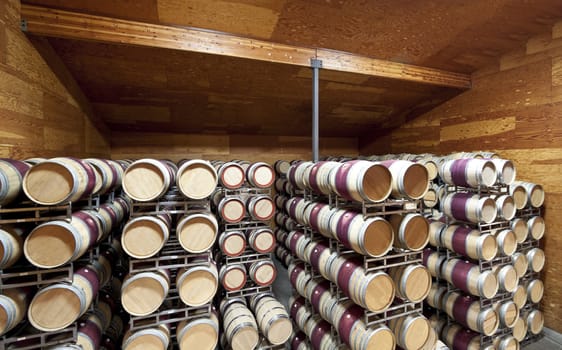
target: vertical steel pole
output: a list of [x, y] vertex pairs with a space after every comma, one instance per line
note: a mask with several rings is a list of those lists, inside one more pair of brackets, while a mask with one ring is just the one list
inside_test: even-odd
[[312, 123], [312, 153], [314, 162], [318, 162], [319, 158], [319, 70], [322, 66], [322, 61], [314, 58], [311, 61], [311, 65], [313, 72], [313, 90]]

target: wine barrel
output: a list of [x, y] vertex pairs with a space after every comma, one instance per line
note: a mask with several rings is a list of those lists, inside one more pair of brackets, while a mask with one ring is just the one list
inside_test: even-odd
[[513, 327], [511, 327], [511, 332], [513, 336], [517, 341], [522, 342], [525, 338], [527, 334], [527, 325], [525, 320], [520, 316], [519, 316], [514, 323]]
[[278, 160], [274, 162], [274, 167], [276, 174], [278, 174], [280, 176], [285, 176], [287, 173], [291, 165], [290, 162], [289, 162], [285, 160]]
[[396, 198], [422, 199], [429, 188], [429, 177], [427, 169], [423, 165], [404, 160], [387, 160], [380, 163], [381, 164], [388, 168], [392, 176], [392, 196]]
[[529, 218], [527, 222], [527, 225], [528, 233], [533, 239], [537, 240], [541, 239], [544, 235], [545, 231], [545, 223], [544, 219], [540, 216], [534, 216], [530, 218]]
[[168, 270], [157, 270], [137, 273], [126, 276], [123, 282], [121, 290], [121, 303], [124, 309], [130, 314], [136, 316], [143, 316], [148, 315], [156, 311], [162, 304], [167, 295], [170, 288], [170, 279]]
[[194, 253], [200, 253], [206, 251], [212, 247], [216, 240], [219, 226], [216, 217], [210, 211], [201, 211], [187, 214], [179, 219], [177, 224], [176, 231], [177, 237], [180, 244], [187, 252]]
[[292, 331], [292, 324], [288, 314], [282, 304], [273, 297], [268, 295], [262, 295], [256, 299], [252, 306], [256, 319], [262, 334], [266, 337], [271, 344], [275, 345], [279, 345], [287, 342], [291, 335]]
[[301, 330], [293, 335], [292, 339], [290, 343], [291, 349], [296, 350], [310, 350], [310, 349], [307, 343], [307, 339], [306, 334], [304, 334]]
[[495, 201], [489, 197], [482, 197], [464, 192], [446, 194], [441, 203], [441, 211], [448, 216], [460, 221], [475, 223], [491, 223], [497, 218], [497, 207]]
[[122, 186], [125, 193], [132, 199], [142, 202], [147, 202], [155, 200], [164, 195], [175, 181], [176, 174], [174, 168], [168, 163], [162, 160], [148, 159], [140, 159], [131, 164], [124, 173]]
[[98, 242], [105, 240], [112, 231], [120, 225], [122, 220], [119, 220], [120, 213], [118, 213], [121, 209], [116, 205], [112, 203], [105, 203], [99, 206], [99, 210], [94, 212], [101, 224], [102, 233], [98, 239]]
[[76, 201], [92, 194], [97, 181], [96, 175], [92, 167], [86, 162], [82, 160], [74, 158], [65, 158], [61, 157], [43, 161], [31, 167], [27, 172], [23, 180], [23, 189], [27, 197], [37, 204], [44, 205], [54, 205]]
[[308, 336], [310, 340], [313, 349], [327, 349], [326, 343], [330, 343], [331, 333], [331, 327], [329, 323], [324, 320], [318, 315], [314, 315], [309, 318], [305, 326], [305, 332]]
[[274, 170], [269, 164], [262, 162], [255, 162], [248, 167], [246, 171], [246, 177], [250, 185], [254, 187], [261, 188], [268, 188], [272, 186], [275, 180], [275, 175]]
[[223, 187], [227, 189], [238, 189], [244, 184], [245, 180], [245, 171], [243, 167], [239, 164], [235, 162], [213, 162], [213, 166], [215, 167], [218, 177], [218, 183]]
[[496, 201], [496, 205], [498, 210], [498, 214], [497, 217], [508, 221], [513, 219], [516, 213], [515, 201], [512, 196], [505, 194], [507, 195], [492, 195], [491, 197]]
[[[363, 321], [355, 318], [356, 320], [351, 326], [349, 331], [349, 341], [348, 345], [353, 349], [364, 350], [391, 350], [396, 348], [396, 339], [393, 333], [386, 325], [382, 324], [367, 327]], [[345, 330], [348, 328], [344, 325], [339, 327]]]
[[112, 318], [114, 313], [117, 312], [117, 303], [109, 293], [102, 291], [99, 296], [98, 303], [94, 309], [93, 313], [99, 318], [102, 332], [103, 333], [108, 330], [111, 324]]
[[[442, 338], [449, 347], [450, 348], [456, 350], [489, 350], [488, 348], [484, 349], [481, 349], [480, 344], [480, 340], [481, 336], [480, 334], [464, 328], [460, 325], [454, 323], [450, 323], [443, 328], [443, 334]], [[492, 350], [496, 350], [493, 346]]]
[[257, 345], [259, 341], [258, 325], [252, 313], [245, 304], [238, 302], [229, 305], [222, 314], [223, 316], [223, 328], [227, 338], [228, 342], [233, 350], [241, 350], [254, 349]]
[[153, 216], [146, 215], [133, 218], [126, 223], [123, 228], [121, 238], [121, 245], [123, 250], [130, 256], [134, 258], [141, 259], [152, 257], [160, 251], [169, 239], [172, 216], [167, 212]]
[[89, 248], [93, 247], [101, 233], [101, 224], [98, 218], [90, 211], [83, 211], [72, 212], [70, 223], [64, 220], [55, 220], [44, 223], [36, 227], [27, 237], [24, 243], [23, 251], [27, 260], [37, 267], [44, 268], [54, 268], [76, 260], [87, 252]]
[[[439, 335], [443, 334], [443, 330], [447, 323], [448, 323], [448, 319], [436, 313], [435, 314], [431, 314], [431, 315], [428, 319], [432, 328], [436, 331], [438, 335]], [[443, 286], [443, 288], [447, 288], [445, 287]]]
[[246, 231], [246, 234], [248, 243], [253, 250], [259, 253], [268, 253], [272, 252], [275, 248], [275, 237], [272, 230], [268, 227], [262, 228], [251, 229]]
[[239, 197], [223, 197], [217, 205], [218, 213], [223, 220], [228, 223], [237, 223], [241, 221], [246, 215], [246, 207], [244, 201]]
[[536, 272], [537, 273], [543, 270], [545, 263], [545, 254], [543, 250], [539, 248], [531, 248], [526, 254], [526, 255], [528, 262], [528, 270], [532, 272]]
[[247, 277], [246, 273], [246, 269], [243, 264], [230, 264], [221, 266], [219, 274], [219, 279], [223, 287], [228, 291], [234, 291], [242, 289], [246, 283]]
[[392, 278], [396, 287], [396, 295], [404, 300], [408, 300], [415, 303], [423, 301], [428, 296], [432, 283], [431, 276], [428, 270], [423, 265], [415, 264], [389, 268], [388, 274]]
[[495, 167], [498, 180], [498, 183], [506, 185], [511, 185], [514, 181], [516, 177], [516, 170], [515, 166], [513, 162], [509, 160], [496, 158], [491, 160]]
[[176, 287], [181, 300], [188, 306], [200, 306], [209, 303], [214, 297], [218, 290], [219, 278], [216, 264], [213, 262], [196, 266], [185, 267], [178, 270], [176, 280]]
[[475, 188], [482, 186], [489, 187], [495, 184], [497, 180], [497, 171], [493, 162], [489, 160], [470, 158], [461, 159], [449, 160], [443, 163], [439, 171], [441, 179], [447, 184], [452, 185]]
[[405, 215], [394, 214], [389, 217], [389, 221], [392, 227], [394, 234], [394, 247], [416, 251], [422, 250], [429, 243], [429, 224], [426, 218], [424, 218], [420, 213], [410, 213]]
[[186, 320], [179, 322], [176, 331], [176, 335], [179, 347], [180, 350], [190, 350], [194, 349], [209, 350], [215, 349], [218, 343], [219, 337], [219, 322], [215, 313], [211, 312], [210, 316]]
[[488, 298], [492, 298], [497, 293], [499, 286], [498, 281], [493, 272], [489, 271], [480, 272], [479, 266], [459, 259], [450, 259], [445, 264], [443, 268], [443, 276], [447, 281], [463, 291], [472, 295]]
[[100, 348], [102, 337], [102, 325], [100, 320], [97, 315], [93, 314], [87, 314], [82, 319], [78, 321], [78, 326], [76, 344], [80, 346], [84, 350], [96, 350]]
[[519, 309], [523, 308], [527, 302], [527, 290], [525, 286], [523, 285], [519, 285], [515, 290], [512, 295], [512, 299]]
[[442, 304], [444, 296], [447, 292], [447, 287], [436, 283], [433, 283], [429, 291], [426, 301], [428, 305], [436, 309], [441, 310], [444, 308], [443, 304]]
[[288, 180], [291, 184], [291, 185], [297, 189], [302, 190], [309, 188], [309, 184], [310, 172], [312, 167], [315, 163], [308, 161], [300, 161], [300, 162], [293, 164], [290, 168], [287, 175]]
[[[381, 217], [377, 217], [365, 219], [362, 214], [351, 211], [346, 211], [339, 218], [334, 236], [345, 246], [360, 254], [374, 257], [378, 257], [387, 254], [391, 249], [395, 239], [393, 236], [393, 228], [390, 223]], [[408, 237], [408, 229], [405, 228], [403, 235]], [[421, 226], [420, 231], [424, 228]]]
[[329, 271], [328, 269], [330, 261], [336, 257], [337, 257], [337, 253], [332, 251], [327, 243], [319, 241], [310, 243], [310, 248], [307, 255], [308, 255], [311, 264], [315, 270], [319, 272], [324, 278], [329, 279]]
[[524, 318], [526, 322], [528, 328], [528, 332], [532, 334], [540, 334], [544, 327], [544, 317], [543, 313], [539, 310], [535, 309], [526, 310], [521, 312], [522, 318]]
[[71, 284], [65, 283], [58, 283], [50, 285], [38, 291], [32, 300], [29, 307], [27, 315], [29, 320], [34, 328], [47, 332], [61, 330], [67, 327], [73, 323], [88, 310], [99, 289], [99, 281], [98, 272], [89, 265], [74, 271], [73, 279]]
[[256, 220], [267, 221], [271, 219], [275, 214], [275, 206], [270, 196], [266, 195], [257, 195], [249, 198], [246, 203], [247, 205], [247, 211], [252, 218]]
[[518, 185], [522, 186], [525, 190], [526, 195], [527, 199], [527, 203], [532, 207], [537, 208], [541, 207], [544, 203], [545, 195], [544, 191], [541, 185], [529, 182], [516, 181], [513, 185], [517, 186]]
[[432, 208], [436, 207], [439, 202], [438, 192], [437, 191], [434, 187], [430, 186], [422, 199], [425, 208]]
[[510, 229], [506, 229], [498, 232], [495, 235], [499, 253], [505, 256], [510, 256], [516, 251], [517, 247], [517, 240], [514, 232]]
[[124, 334], [121, 350], [164, 350], [168, 349], [171, 342], [169, 325], [165, 324], [159, 324], [161, 325], [140, 329], [133, 332], [129, 330]]
[[439, 174], [439, 167], [435, 161], [429, 158], [420, 158], [422, 159], [411, 160], [419, 164], [422, 164], [426, 169], [428, 173], [428, 179], [431, 181], [435, 179]]
[[501, 266], [497, 265], [492, 268], [492, 270], [496, 276], [499, 284], [499, 290], [507, 292], [513, 292], [519, 284], [519, 279], [517, 273], [515, 269], [512, 265], [508, 264], [508, 265]]
[[0, 158], [0, 206], [8, 205], [18, 198], [21, 193], [24, 177], [31, 167], [30, 165], [24, 162], [12, 159]]
[[460, 293], [454, 292], [447, 292], [443, 301], [444, 311], [451, 317], [464, 326], [474, 331], [482, 333], [485, 335], [489, 336], [495, 333], [499, 326], [499, 322], [498, 315], [494, 309], [490, 307], [481, 309], [479, 300], [470, 297], [461, 295]]
[[374, 312], [382, 311], [388, 308], [394, 299], [395, 293], [395, 287], [391, 278], [385, 273], [381, 271], [366, 274], [361, 262], [350, 259], [337, 260], [333, 264], [333, 270], [338, 271], [334, 277], [332, 274], [332, 281], [337, 283], [338, 287], [357, 304]]
[[430, 248], [428, 248], [423, 251], [422, 260], [423, 264], [427, 267], [431, 275], [436, 278], [443, 278], [443, 270], [447, 257], [445, 254], [441, 254], [435, 251]]
[[218, 175], [215, 169], [210, 162], [204, 160], [194, 159], [180, 162], [179, 168], [177, 172], [176, 180], [176, 184], [181, 193], [186, 197], [190, 199], [197, 200], [203, 199], [209, 197], [213, 192], [217, 186], [218, 180]]
[[444, 229], [441, 237], [443, 246], [450, 250], [467, 257], [478, 260], [480, 259], [487, 261], [492, 260], [496, 256], [498, 249], [495, 237], [489, 234], [481, 234], [480, 231], [466, 226], [451, 225]]
[[96, 174], [97, 181], [95, 186], [91, 194], [106, 194], [115, 189], [122, 184], [123, 169], [118, 165], [114, 162], [109, 160], [92, 158], [87, 158], [89, 159], [84, 159], [92, 168]]
[[513, 301], [507, 300], [508, 301], [498, 302], [493, 305], [494, 309], [498, 315], [500, 323], [502, 327], [512, 328], [519, 317], [519, 309]]
[[516, 209], [523, 209], [527, 206], [528, 202], [528, 198], [526, 189], [525, 188], [522, 184], [518, 182], [515, 182], [510, 185], [509, 189], [509, 193], [513, 198], [515, 203]]
[[439, 220], [436, 220], [432, 218], [428, 218], [429, 228], [429, 244], [433, 246], [434, 247], [441, 247], [443, 246], [442, 237], [443, 232], [447, 227], [447, 225], [443, 222]]
[[343, 198], [353, 201], [364, 202], [379, 202], [383, 201], [389, 197], [392, 191], [392, 174], [384, 165], [362, 160], [357, 160], [353, 161], [348, 161], [342, 164], [339, 168], [335, 169], [330, 172], [330, 185], [333, 191]]
[[219, 240], [219, 246], [222, 253], [226, 255], [231, 257], [235, 257], [241, 255], [245, 251], [246, 247], [246, 238], [243, 232], [239, 231], [225, 231], [220, 235]]
[[528, 228], [527, 223], [524, 219], [520, 218], [515, 218], [511, 221], [510, 225], [511, 229], [514, 233], [516, 237], [516, 240], [518, 244], [522, 243], [527, 239], [529, 232]]
[[271, 260], [260, 260], [251, 264], [248, 270], [250, 278], [258, 285], [263, 286], [267, 286], [272, 284], [276, 278], [277, 274], [277, 270], [274, 264]]
[[341, 163], [333, 161], [320, 161], [315, 163], [311, 168], [308, 181], [310, 189], [318, 194], [329, 195], [333, 192], [332, 188], [330, 184], [330, 175], [332, 171], [336, 171], [341, 165]]
[[16, 288], [12, 289], [5, 289], [0, 296], [0, 336], [5, 334], [19, 324], [24, 318], [31, 296], [31, 289], [27, 288]]
[[430, 335], [430, 331], [431, 327], [428, 320], [423, 316], [419, 314], [413, 314], [396, 318], [389, 321], [389, 327], [395, 335], [397, 344], [405, 350], [416, 350], [421, 348], [427, 341]]
[[544, 293], [544, 285], [541, 279], [534, 279], [525, 283], [527, 294], [527, 299], [529, 302], [537, 304], [538, 303], [542, 300]]
[[513, 267], [514, 267], [517, 274], [518, 278], [522, 278], [526, 273], [528, 268], [528, 260], [526, 255], [522, 253], [516, 252], [511, 256]]
[[0, 229], [0, 269], [8, 268], [15, 264], [20, 258], [22, 254], [23, 241], [22, 236], [24, 233], [22, 229], [18, 227], [11, 225], [3, 225]]

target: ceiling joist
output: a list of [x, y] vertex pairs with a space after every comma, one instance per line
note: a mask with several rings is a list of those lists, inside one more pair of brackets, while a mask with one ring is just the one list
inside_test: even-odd
[[28, 33], [43, 36], [92, 41], [107, 43], [155, 47], [219, 55], [310, 67], [310, 58], [322, 59], [323, 69], [348, 72], [454, 88], [470, 88], [471, 80], [469, 75], [450, 72], [429, 68], [364, 57], [345, 52], [288, 45], [198, 29], [176, 27], [124, 20], [22, 4], [21, 13]]

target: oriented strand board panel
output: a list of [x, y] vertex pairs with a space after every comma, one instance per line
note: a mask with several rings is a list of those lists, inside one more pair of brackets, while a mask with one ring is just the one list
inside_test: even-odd
[[[14, 0], [0, 1], [0, 157], [11, 157], [15, 158], [69, 156], [85, 157], [89, 156], [106, 157], [110, 155], [108, 142], [95, 127], [74, 97], [61, 80], [61, 76], [50, 67], [31, 41], [21, 31], [19, 25], [19, 0]], [[65, 68], [59, 65], [61, 71]]]
[[[225, 160], [239, 159], [253, 161], [265, 161], [271, 163], [278, 159], [292, 160], [297, 159], [312, 159], [310, 137], [288, 136], [225, 135], [175, 134], [140, 132], [113, 132], [111, 141], [112, 159], [137, 159], [146, 157], [155, 158], [164, 158], [176, 161], [183, 159], [198, 158], [213, 160]], [[357, 156], [357, 138], [322, 138], [320, 145], [320, 155], [342, 155]]]
[[542, 304], [546, 319], [546, 326], [562, 332], [562, 260], [560, 253], [562, 246], [562, 225], [559, 212], [562, 208], [562, 183], [559, 178], [562, 171], [562, 63], [561, 22], [555, 26], [553, 31], [531, 38], [524, 47], [503, 57], [494, 65], [474, 74], [473, 88], [423, 115], [380, 137], [362, 138], [360, 148], [360, 154], [413, 152], [427, 152], [444, 154], [452, 152], [483, 149], [495, 151], [504, 157], [516, 161], [518, 178], [542, 184], [546, 192], [545, 215], [547, 230], [543, 243], [547, 259], [546, 267], [543, 274], [545, 282], [545, 296]]

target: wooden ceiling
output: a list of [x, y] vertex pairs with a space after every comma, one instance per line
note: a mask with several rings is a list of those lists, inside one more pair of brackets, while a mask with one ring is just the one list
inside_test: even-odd
[[[24, 0], [23, 2], [74, 11], [166, 25], [198, 27], [293, 45], [328, 48], [367, 56], [463, 73], [470, 73], [491, 63], [500, 54], [518, 47], [530, 36], [547, 30], [558, 19], [562, 18], [562, 3], [558, 0], [473, 0], [469, 1], [455, 0], [418, 1], [406, 0], [222, 0], [134, 0], [124, 1]], [[78, 82], [99, 116], [114, 130], [148, 130], [170, 132], [242, 133], [300, 135], [309, 135], [311, 128], [311, 73], [309, 68], [172, 50], [126, 46], [61, 39], [48, 39]], [[355, 136], [399, 124], [458, 94], [461, 90], [347, 73], [322, 70], [320, 97], [321, 134]]]

